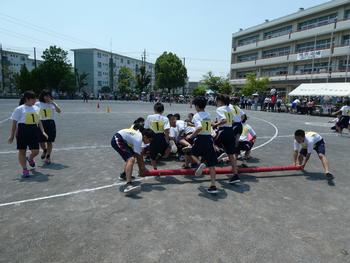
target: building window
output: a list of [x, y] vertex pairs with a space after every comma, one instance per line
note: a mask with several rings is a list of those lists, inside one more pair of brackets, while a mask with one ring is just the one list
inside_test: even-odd
[[101, 58], [101, 53], [99, 51], [97, 54], [98, 59], [99, 58]]
[[282, 48], [277, 48], [264, 51], [263, 50], [262, 56], [263, 58], [267, 58], [280, 56], [284, 56], [289, 55], [290, 51], [290, 47], [280, 47]]
[[336, 22], [337, 18], [337, 13], [334, 13], [329, 15], [307, 20], [298, 24], [298, 30], [304, 30], [320, 26]]
[[288, 25], [290, 26], [287, 26], [280, 28], [264, 33], [264, 39], [268, 39], [281, 36], [284, 35], [286, 35], [292, 32], [292, 25]]
[[121, 63], [123, 63], [123, 58], [119, 59], [121, 60]]
[[344, 19], [349, 19], [350, 17], [350, 9], [348, 10], [346, 10], [344, 14]]
[[326, 73], [328, 70], [328, 62], [321, 62], [317, 63], [314, 63], [314, 65], [312, 69], [312, 63], [300, 65], [295, 66], [295, 73], [298, 74], [311, 74], [313, 69], [313, 73]]
[[238, 56], [238, 62], [254, 61], [258, 58], [258, 53], [249, 53], [251, 54], [242, 55]]
[[102, 81], [97, 81], [99, 87], [103, 86], [102, 85]]
[[102, 72], [100, 71], [98, 71], [98, 76], [102, 76]]
[[282, 67], [279, 67], [263, 69], [262, 72], [262, 76], [276, 76], [287, 75], [288, 73], [288, 67], [286, 66]]
[[348, 65], [347, 64], [347, 58], [344, 58], [340, 60], [339, 63], [339, 71], [346, 71], [348, 68], [348, 72], [350, 68], [350, 61]]
[[236, 77], [238, 78], [242, 78], [240, 79], [245, 78], [246, 78], [248, 74], [255, 74], [256, 76], [256, 72], [254, 71], [239, 71], [241, 72], [237, 72]]
[[[315, 50], [315, 44], [314, 40], [309, 42], [298, 44], [296, 46], [296, 52], [299, 53], [311, 51]], [[322, 40], [317, 40], [316, 42], [316, 50], [327, 49], [329, 49], [331, 44], [331, 39], [326, 39]]]
[[259, 37], [258, 35], [253, 35], [255, 36], [251, 36], [243, 39], [238, 40], [238, 46], [242, 46], [247, 45], [252, 43], [256, 43], [258, 41]]
[[343, 46], [348, 45], [350, 44], [350, 35], [344, 35], [342, 38], [342, 45], [345, 45]]
[[101, 62], [97, 62], [97, 65], [100, 69], [102, 65], [102, 63]]
[[130, 60], [127, 60], [127, 64], [130, 64]]

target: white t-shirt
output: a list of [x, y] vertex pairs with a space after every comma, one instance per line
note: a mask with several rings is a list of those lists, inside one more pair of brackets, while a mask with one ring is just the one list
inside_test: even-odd
[[342, 116], [350, 116], [350, 106], [341, 106], [343, 107], [339, 110], [342, 112]]
[[179, 134], [177, 127], [170, 127], [169, 134], [170, 137], [176, 139], [178, 138]]
[[218, 126], [219, 127], [232, 127], [233, 117], [233, 109], [228, 106], [221, 106], [216, 109], [216, 116], [218, 120], [218, 121], [225, 120], [226, 120], [226, 123]]
[[233, 122], [241, 122], [242, 116], [245, 115], [245, 112], [237, 106], [233, 105], [230, 104], [229, 107], [231, 108], [233, 115]]
[[181, 120], [177, 120], [176, 123], [176, 127], [179, 133], [180, 133], [185, 130], [185, 129], [187, 125], [187, 123], [185, 121]]
[[197, 131], [198, 128], [202, 128], [201, 132], [198, 134], [203, 135], [211, 135], [212, 130], [211, 121], [211, 117], [209, 113], [207, 112], [197, 112], [193, 117], [193, 122]]
[[144, 127], [152, 129], [155, 133], [164, 133], [165, 130], [169, 130], [170, 128], [170, 124], [168, 118], [162, 115], [158, 114], [154, 114], [152, 115], [148, 115], [146, 120], [145, 123]]
[[10, 119], [17, 121], [17, 123], [23, 123], [29, 125], [38, 124], [40, 120], [39, 111], [40, 110], [37, 106], [33, 105], [34, 106], [28, 106], [24, 104], [17, 107], [12, 114]]
[[299, 148], [306, 149], [307, 149], [307, 153], [312, 153], [313, 148], [316, 143], [322, 140], [322, 138], [319, 134], [309, 131], [311, 132], [306, 132], [304, 142], [300, 144], [295, 140], [294, 141], [294, 150], [297, 151], [301, 149]]
[[56, 110], [54, 105], [51, 103], [36, 102], [35, 105], [35, 106], [39, 107], [40, 111], [40, 116], [41, 120], [54, 120], [55, 118], [55, 114]]
[[239, 140], [242, 141], [250, 141], [255, 135], [256, 137], [256, 133], [252, 127], [248, 124], [243, 124], [243, 128], [242, 133]]
[[117, 132], [122, 136], [122, 137], [133, 150], [135, 153], [140, 154], [141, 154], [142, 148], [142, 136], [141, 132], [137, 131], [133, 129], [123, 129]]

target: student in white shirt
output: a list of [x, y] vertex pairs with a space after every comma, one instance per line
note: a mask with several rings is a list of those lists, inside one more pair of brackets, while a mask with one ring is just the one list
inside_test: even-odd
[[157, 169], [157, 159], [163, 156], [165, 158], [169, 157], [171, 150], [169, 143], [169, 134], [170, 126], [168, 118], [162, 115], [164, 111], [164, 105], [158, 101], [154, 106], [154, 110], [155, 114], [148, 115], [144, 126], [147, 130], [149, 128], [155, 132], [155, 136], [150, 145], [150, 154], [151, 162], [153, 169]]
[[[21, 99], [20, 104], [13, 112], [11, 116], [12, 121], [12, 125], [10, 135], [8, 139], [8, 143], [11, 144], [16, 136], [19, 163], [23, 170], [22, 177], [26, 178], [29, 177], [29, 171], [27, 168], [26, 162], [28, 161], [29, 165], [34, 168], [35, 164], [34, 158], [39, 154], [39, 141], [40, 131], [45, 138], [48, 137], [44, 130], [44, 129], [39, 117], [39, 108], [35, 106], [36, 98], [34, 92], [30, 91], [26, 91]], [[26, 158], [26, 151], [28, 147], [32, 153]]]
[[41, 159], [45, 159], [46, 164], [51, 164], [51, 155], [53, 147], [53, 142], [55, 141], [56, 135], [55, 113], [61, 113], [61, 109], [53, 99], [51, 92], [47, 91], [48, 90], [43, 90], [39, 97], [39, 101], [34, 104], [39, 107], [40, 113], [40, 118], [44, 128], [45, 132], [48, 136], [48, 139], [40, 135], [40, 145], [43, 150], [41, 157]]
[[313, 149], [316, 151], [321, 162], [323, 166], [326, 178], [331, 181], [335, 177], [329, 172], [329, 168], [328, 161], [325, 154], [325, 143], [323, 139], [320, 135], [315, 132], [306, 132], [300, 129], [295, 131], [294, 150], [293, 158], [294, 160], [294, 165], [301, 165], [304, 169], [311, 155]]
[[133, 178], [132, 174], [133, 168], [135, 161], [137, 161], [139, 169], [140, 176], [143, 176], [146, 170], [142, 154], [142, 143], [146, 144], [151, 143], [155, 135], [151, 129], [144, 129], [140, 124], [135, 123], [132, 128], [124, 129], [118, 131], [112, 138], [111, 142], [111, 146], [118, 152], [125, 162], [124, 168], [124, 172], [121, 174], [120, 179], [126, 179], [126, 185], [123, 193], [128, 193], [134, 191], [139, 190], [141, 186], [133, 184], [132, 180]]
[[342, 132], [344, 128], [348, 128], [350, 132], [350, 124], [349, 126], [350, 120], [350, 101], [349, 99], [346, 103], [346, 105], [342, 106], [342, 108], [338, 111], [332, 114], [335, 115], [341, 114], [340, 118], [339, 116], [339, 120], [336, 124], [336, 128], [338, 133], [342, 134]]
[[239, 142], [239, 147], [240, 151], [244, 151], [245, 153], [242, 159], [243, 161], [241, 166], [243, 167], [247, 167], [246, 159], [247, 161], [250, 157], [250, 153], [252, 148], [253, 148], [256, 138], [257, 138], [255, 130], [248, 124], [246, 123], [247, 119], [247, 116], [244, 116], [243, 121], [242, 119], [243, 129], [242, 134], [241, 134]]
[[[211, 180], [211, 184], [207, 191], [209, 193], [218, 193], [215, 180], [216, 177], [215, 166], [217, 163], [217, 158], [213, 143], [213, 139], [211, 135], [212, 130], [212, 126], [210, 114], [204, 110], [207, 104], [206, 98], [201, 96], [192, 100], [197, 112], [193, 118], [193, 122], [195, 126], [195, 133], [191, 134], [189, 139], [194, 139], [194, 143], [191, 151], [192, 159], [196, 161], [199, 166], [195, 173], [196, 176], [200, 176], [202, 174], [204, 167], [209, 167], [209, 169]], [[201, 162], [196, 158], [202, 157]]]

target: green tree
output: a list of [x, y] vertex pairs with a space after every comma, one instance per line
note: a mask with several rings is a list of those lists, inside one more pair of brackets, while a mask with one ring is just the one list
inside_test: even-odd
[[117, 85], [120, 93], [123, 94], [130, 93], [132, 88], [132, 84], [133, 84], [135, 78], [134, 77], [133, 72], [130, 68], [126, 67], [121, 67], [118, 74], [118, 80]]
[[31, 79], [31, 74], [28, 70], [25, 64], [21, 67], [19, 74], [16, 74], [15, 79], [17, 89], [20, 93], [24, 93], [26, 90], [30, 90], [31, 88], [29, 86], [32, 80]]
[[88, 85], [87, 80], [89, 74], [84, 72], [80, 74], [76, 70], [77, 85], [79, 93], [84, 87]]
[[51, 90], [58, 89], [63, 92], [70, 92], [72, 89], [72, 87], [63, 85], [64, 84], [60, 82], [68, 83], [67, 82], [71, 77], [72, 72], [72, 68], [67, 56], [68, 52], [58, 47], [54, 46], [50, 46], [49, 48], [44, 51], [42, 57], [44, 60], [44, 62], [38, 66], [42, 71], [46, 87]]
[[60, 81], [57, 87], [57, 90], [64, 92], [68, 93], [66, 94], [72, 95], [75, 93], [76, 89], [75, 76], [72, 70], [71, 72], [67, 72]]
[[209, 71], [207, 74], [203, 75], [203, 79], [200, 81], [203, 83], [210, 89], [214, 91], [215, 92], [219, 92], [220, 85], [221, 85], [223, 81], [222, 77], [216, 76], [211, 72], [213, 71]]
[[140, 68], [140, 70], [139, 74], [136, 75], [136, 89], [137, 89], [139, 93], [141, 93], [146, 90], [151, 81], [151, 75], [146, 72], [146, 68], [143, 64]]
[[232, 86], [228, 78], [224, 79], [223, 77], [222, 79], [219, 86], [218, 91], [218, 92], [222, 94], [231, 95], [232, 93]]
[[241, 91], [243, 95], [248, 96], [249, 96], [256, 92], [259, 93], [263, 93], [267, 90], [269, 82], [269, 80], [268, 78], [264, 78], [258, 79], [255, 74], [251, 73], [252, 74], [248, 74], [246, 78], [246, 82]]
[[102, 93], [110, 93], [111, 91], [110, 87], [108, 86], [103, 86], [100, 91]]
[[175, 89], [184, 86], [186, 82], [187, 76], [187, 70], [186, 68], [176, 54], [164, 52], [162, 55], [157, 58], [155, 65], [156, 84], [157, 88], [163, 91], [166, 90], [170, 93], [174, 93]]
[[204, 96], [206, 93], [207, 87], [205, 85], [201, 84], [199, 85], [198, 86], [194, 88], [192, 92], [193, 96]]

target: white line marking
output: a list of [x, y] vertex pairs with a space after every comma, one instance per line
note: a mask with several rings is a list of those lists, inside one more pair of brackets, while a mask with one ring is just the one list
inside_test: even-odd
[[10, 120], [10, 118], [6, 118], [6, 119], [0, 121], [0, 124], [4, 123], [9, 120]]
[[279, 131], [276, 125], [270, 122], [260, 118], [252, 117], [250, 118], [254, 118], [260, 120], [269, 124], [275, 129], [275, 134], [266, 142], [258, 146], [254, 147], [253, 147], [252, 151], [253, 151], [262, 147], [263, 147], [268, 144], [272, 142], [278, 135]]
[[[280, 135], [275, 138], [283, 138], [292, 137], [295, 135], [291, 134], [289, 135]], [[334, 132], [332, 133], [318, 133], [321, 135], [331, 135], [335, 136], [338, 135]], [[258, 139], [268, 139], [272, 137], [269, 136], [265, 136], [259, 137], [258, 135]]]
[[[99, 190], [110, 188], [117, 186], [124, 185], [125, 183], [126, 182], [121, 182], [119, 183], [115, 183], [107, 185], [94, 188], [90, 188], [78, 190], [76, 191], [68, 192], [60, 194], [53, 195], [35, 198], [17, 201], [5, 203], [0, 204], [0, 207], [10, 206], [15, 205], [19, 205], [25, 203], [33, 202], [37, 201], [50, 199], [55, 198], [62, 197], [79, 194], [82, 193], [93, 192]], [[135, 181], [141, 181], [147, 179], [145, 178], [141, 178], [134, 180]]]
[[[58, 148], [54, 148], [53, 150], [54, 152], [59, 151], [67, 151], [78, 150], [93, 149], [106, 148], [110, 148], [111, 146], [106, 145], [102, 145], [100, 146], [86, 146], [74, 147]], [[11, 151], [1, 151], [0, 154], [6, 154], [17, 153], [17, 151], [13, 150]]]

